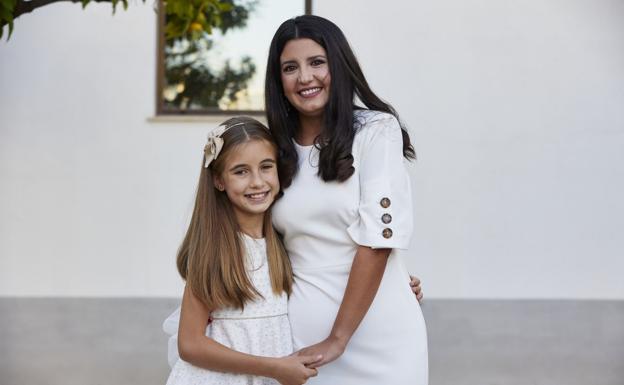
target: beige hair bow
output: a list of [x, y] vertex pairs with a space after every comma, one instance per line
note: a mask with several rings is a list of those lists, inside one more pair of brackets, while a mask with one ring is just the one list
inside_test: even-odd
[[240, 125], [242, 125], [245, 123], [237, 123], [230, 126], [222, 125], [217, 127], [209, 133], [207, 139], [207, 143], [204, 148], [205, 162], [203, 167], [208, 168], [212, 161], [216, 159], [223, 148], [224, 142], [223, 138], [221, 137], [229, 128]]

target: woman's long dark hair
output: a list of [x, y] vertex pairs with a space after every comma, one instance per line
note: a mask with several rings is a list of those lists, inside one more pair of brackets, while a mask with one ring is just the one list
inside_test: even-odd
[[[265, 83], [265, 101], [268, 124], [279, 147], [280, 179], [282, 188], [288, 187], [298, 170], [298, 157], [293, 141], [299, 127], [299, 118], [298, 113], [285, 97], [281, 77], [280, 56], [287, 42], [294, 39], [307, 38], [314, 41], [326, 50], [331, 79], [330, 94], [324, 113], [324, 129], [315, 142], [320, 149], [319, 166], [319, 174], [324, 181], [346, 181], [354, 172], [352, 150], [352, 146], [358, 122], [354, 122], [355, 96], [369, 109], [393, 114], [400, 121], [396, 112], [391, 106], [380, 99], [370, 88], [355, 56], [341, 30], [332, 22], [319, 16], [304, 15], [285, 21], [276, 31], [270, 46]], [[415, 159], [415, 152], [405, 128], [401, 123], [403, 142], [403, 155], [408, 159]]]

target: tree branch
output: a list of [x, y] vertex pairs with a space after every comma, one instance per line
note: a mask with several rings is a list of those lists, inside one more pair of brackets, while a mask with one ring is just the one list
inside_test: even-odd
[[[14, 19], [25, 13], [29, 13], [38, 8], [51, 4], [64, 1], [68, 1], [74, 3], [81, 3], [81, 0], [29, 0], [31, 1], [18, 0], [14, 9], [13, 15]], [[90, 0], [90, 2], [107, 2], [111, 3], [111, 0]]]

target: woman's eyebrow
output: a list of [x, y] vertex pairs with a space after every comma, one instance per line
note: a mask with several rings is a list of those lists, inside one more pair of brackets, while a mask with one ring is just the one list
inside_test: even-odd
[[[325, 55], [322, 55], [321, 54], [317, 55], [311, 56], [306, 59], [308, 61], [321, 58], [327, 60]], [[280, 63], [280, 66], [282, 66], [286, 64], [297, 64], [297, 61], [293, 59], [289, 60], [287, 60]]]
[[281, 66], [285, 65], [286, 64], [296, 64], [298, 63], [294, 60], [286, 60], [288, 61], [281, 62], [280, 65]]

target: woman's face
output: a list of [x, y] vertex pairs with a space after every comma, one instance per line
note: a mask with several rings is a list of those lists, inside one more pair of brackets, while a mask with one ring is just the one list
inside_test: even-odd
[[329, 99], [331, 78], [325, 49], [314, 41], [306, 38], [289, 40], [284, 47], [280, 57], [281, 77], [284, 94], [293, 107], [303, 116], [319, 116], [323, 114], [324, 108]]

